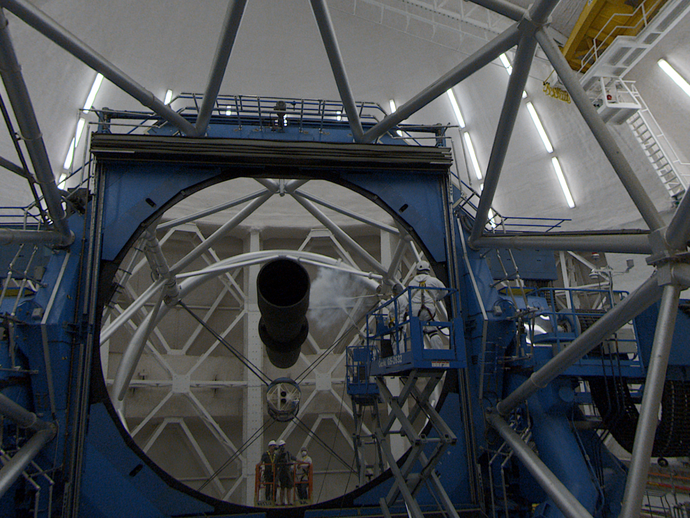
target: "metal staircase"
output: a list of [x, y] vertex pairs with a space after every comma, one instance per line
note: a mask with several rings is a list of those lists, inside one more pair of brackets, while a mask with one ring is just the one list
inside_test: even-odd
[[627, 122], [669, 195], [675, 201], [680, 200], [687, 188], [676, 165], [679, 161], [641, 96], [633, 84], [622, 79], [647, 53], [659, 41], [690, 11], [690, 3], [686, 0], [643, 0], [634, 10], [627, 3], [616, 0], [593, 0], [584, 10], [564, 49], [564, 53], [575, 70], [583, 73], [581, 83], [592, 99], [605, 121], [618, 124]]
[[657, 124], [652, 125], [647, 123], [648, 118], [654, 120], [648, 107], [636, 113], [627, 120], [628, 124], [649, 160], [649, 161], [671, 198], [679, 202], [685, 192], [686, 188], [679, 173], [675, 167], [669, 156], [662, 146], [660, 141], [664, 133], [658, 134], [652, 130], [655, 127], [659, 128]]

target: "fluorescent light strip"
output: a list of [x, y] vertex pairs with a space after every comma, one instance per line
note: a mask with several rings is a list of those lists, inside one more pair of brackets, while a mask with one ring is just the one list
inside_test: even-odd
[[[504, 54], [499, 55], [499, 58], [504, 67], [509, 75], [509, 77], [512, 73], [513, 68], [504, 52]], [[527, 98], [527, 93], [523, 89], [522, 97], [523, 99]]]
[[553, 147], [549, 139], [532, 103], [530, 102], [526, 102], [527, 108], [535, 126], [548, 153], [553, 153]]
[[453, 91], [450, 89], [446, 91], [451, 103], [452, 108], [454, 112], [460, 128], [465, 128], [465, 122], [462, 114]]
[[504, 53], [499, 56], [499, 58], [504, 67], [510, 76], [512, 73], [512, 66], [505, 53]]
[[[79, 144], [86, 122], [84, 118], [80, 117], [75, 133], [75, 137], [71, 141], [65, 160], [62, 167], [67, 170], [71, 168], [76, 148]], [[82, 113], [85, 113], [91, 109], [92, 109], [94, 102], [103, 80], [103, 74], [98, 73], [95, 78], [89, 93], [82, 109]]]
[[690, 97], [690, 85], [665, 59], [660, 59], [658, 62], [659, 67]]
[[98, 73], [93, 83], [90, 91], [88, 95], [85, 103], [83, 107], [83, 111], [87, 111], [91, 109], [95, 101], [96, 96], [101, 86], [103, 79], [103, 74]]
[[476, 177], [478, 180], [482, 180], [482, 174], [472, 142], [469, 132], [464, 132], [463, 136], [467, 150], [474, 168]]
[[495, 219], [495, 215], [494, 211], [490, 208], [489, 207], [489, 212], [488, 214], [489, 218], [489, 222], [492, 229], [495, 229], [497, 225], [496, 224]]
[[[397, 109], [395, 101], [392, 99], [389, 100], [389, 105], [391, 113], [391, 114], [396, 112]], [[400, 137], [404, 136], [403, 135], [402, 131], [400, 130], [396, 130], [396, 134]]]
[[79, 144], [83, 131], [86, 122], [84, 118], [80, 118], [75, 132], [75, 136], [72, 140], [66, 157], [63, 166], [64, 169], [69, 170], [71, 166], [74, 157], [74, 153], [76, 148]]
[[171, 102], [173, 94], [172, 90], [168, 89], [166, 92], [164, 99], [164, 104], [167, 105]]
[[74, 137], [71, 141], [68, 151], [67, 155], [64, 162], [63, 167], [65, 170], [69, 170], [71, 167], [73, 159], [75, 147], [75, 139]]
[[570, 208], [574, 208], [576, 206], [573, 198], [569, 189], [561, 167], [559, 161], [557, 157], [552, 157], [552, 163], [555, 171], [562, 190], [566, 199], [567, 204]]

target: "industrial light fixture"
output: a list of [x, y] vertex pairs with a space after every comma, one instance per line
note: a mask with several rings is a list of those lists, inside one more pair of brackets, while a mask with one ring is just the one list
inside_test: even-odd
[[[513, 70], [513, 68], [505, 53], [504, 53], [499, 56], [500, 60], [509, 75], [511, 75]], [[522, 94], [522, 98], [524, 99], [528, 96], [527, 95], [526, 91], [523, 90]]]
[[164, 99], [164, 104], [167, 105], [171, 102], [173, 94], [172, 90], [168, 89], [166, 92]]
[[658, 64], [661, 69], [690, 97], [690, 85], [667, 61], [663, 59], [659, 59]]
[[564, 175], [561, 166], [557, 157], [552, 157], [552, 163], [557, 176], [558, 180], [567, 202], [569, 208], [575, 208], [575, 203], [568, 186]]
[[101, 86], [103, 79], [103, 74], [98, 73], [93, 83], [84, 105], [83, 110], [85, 112], [91, 109], [95, 101], [96, 96]]
[[462, 114], [453, 91], [450, 89], [446, 91], [451, 103], [452, 108], [454, 112], [460, 128], [465, 128], [465, 122]]
[[[71, 168], [76, 148], [79, 144], [86, 122], [84, 118], [80, 116], [75, 133], [75, 137], [71, 141], [63, 166], [64, 169], [68, 170]], [[93, 83], [82, 109], [82, 113], [85, 113], [92, 109], [97, 94], [102, 84], [103, 78], [102, 74], [98, 73]]]
[[475, 173], [477, 179], [480, 180], [482, 179], [482, 174], [472, 142], [469, 132], [464, 132], [463, 137], [465, 142], [465, 146], [470, 157]]
[[492, 229], [496, 229], [497, 225], [495, 219], [496, 215], [493, 209], [489, 208], [488, 217], [489, 215], [489, 223]]
[[499, 56], [500, 60], [509, 75], [511, 75], [513, 70], [512, 66], [505, 53], [504, 53]]
[[[395, 112], [396, 112], [397, 109], [395, 101], [392, 99], [389, 100], [389, 105], [391, 113], [391, 114]], [[401, 130], [396, 130], [396, 134], [400, 137], [404, 136], [403, 135]]]
[[546, 133], [538, 115], [532, 103], [528, 101], [526, 104], [529, 113], [545, 147], [548, 153], [553, 153], [553, 147]]

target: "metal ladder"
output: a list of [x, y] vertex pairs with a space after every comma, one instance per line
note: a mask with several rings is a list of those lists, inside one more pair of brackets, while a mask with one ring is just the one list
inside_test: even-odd
[[670, 197], [678, 202], [682, 197], [686, 189], [679, 173], [667, 153], [661, 145], [663, 134], [654, 119], [649, 109], [637, 92], [633, 90], [636, 98], [642, 107], [642, 109], [630, 117], [627, 122], [637, 140], [640, 144], [648, 159], [667, 191]]
[[[663, 2], [658, 12], [650, 18], [643, 16], [639, 32], [633, 36], [615, 36], [622, 27], [610, 26], [607, 33], [594, 39], [595, 44], [583, 61], [582, 71], [589, 66], [580, 81], [584, 89], [594, 97], [597, 84], [603, 78], [616, 78], [621, 81], [626, 75], [686, 14], [690, 13], [690, 3], [685, 0], [669, 0]], [[674, 164], [680, 161], [669, 156], [675, 154], [668, 143], [662, 146], [663, 134], [647, 106], [633, 85], [631, 89], [635, 100], [641, 106], [640, 110], [626, 120], [671, 198], [677, 201], [683, 196], [686, 187]], [[606, 48], [600, 53], [596, 47], [596, 42], [606, 40]], [[644, 4], [637, 8], [644, 10]]]

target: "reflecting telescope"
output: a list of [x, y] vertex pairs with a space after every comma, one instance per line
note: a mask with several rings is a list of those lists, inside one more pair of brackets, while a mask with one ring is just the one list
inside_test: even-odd
[[298, 360], [302, 343], [306, 340], [309, 330], [306, 314], [309, 307], [310, 278], [303, 265], [291, 259], [279, 258], [265, 264], [261, 269], [257, 278], [258, 306], [261, 313], [259, 324], [259, 336], [266, 347], [268, 358], [274, 366], [285, 369], [294, 365]]

